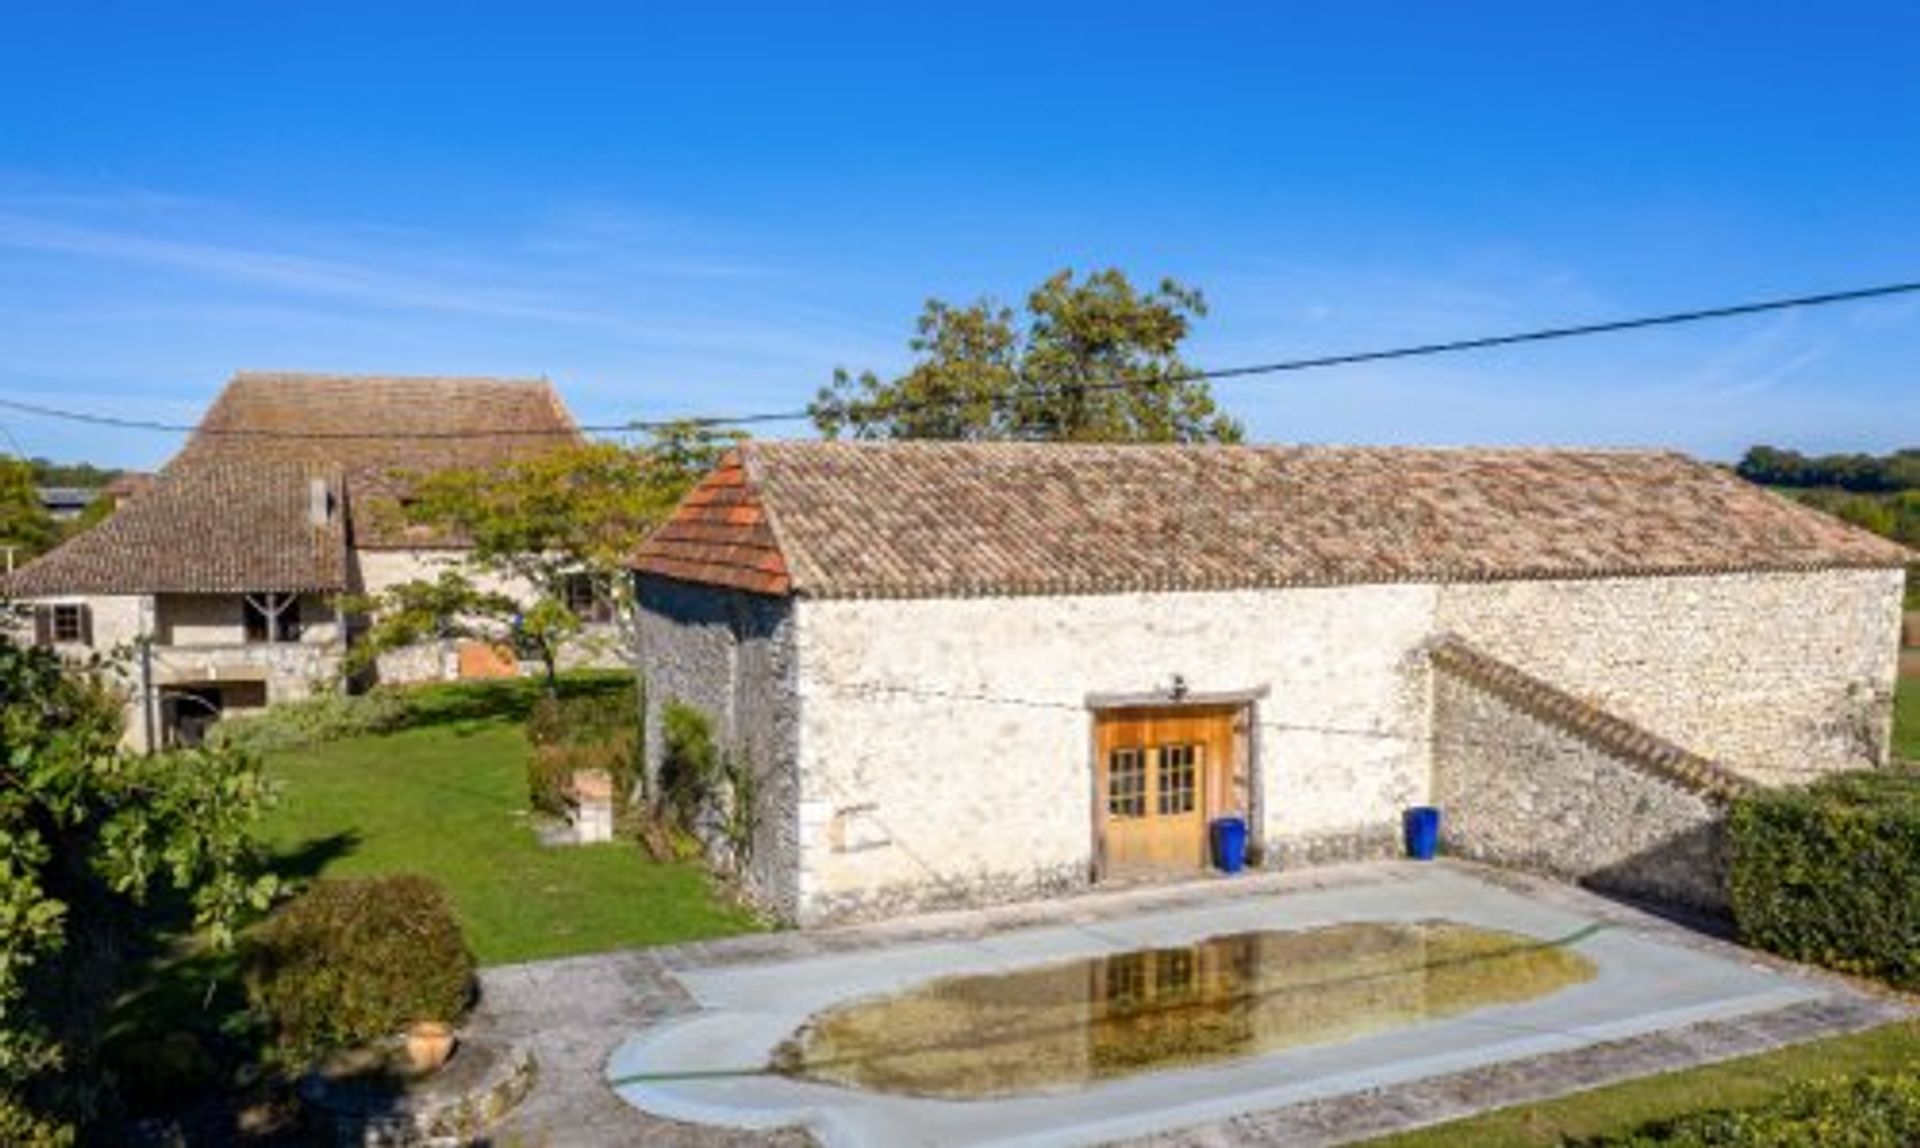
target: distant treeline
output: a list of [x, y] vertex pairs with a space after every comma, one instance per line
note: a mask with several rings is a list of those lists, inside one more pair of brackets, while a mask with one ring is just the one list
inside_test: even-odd
[[1920, 448], [1908, 448], [1883, 456], [1860, 454], [1840, 454], [1812, 456], [1768, 446], [1755, 446], [1748, 450], [1737, 466], [1737, 472], [1749, 481], [1770, 486], [1800, 488], [1832, 488], [1857, 493], [1892, 493], [1920, 489]]
[[47, 487], [70, 487], [96, 489], [102, 487], [122, 474], [120, 469], [98, 467], [88, 463], [57, 463], [42, 457], [35, 457], [29, 460], [35, 485]]

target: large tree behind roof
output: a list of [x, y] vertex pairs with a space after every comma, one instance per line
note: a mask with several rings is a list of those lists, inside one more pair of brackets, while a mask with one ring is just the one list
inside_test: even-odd
[[869, 371], [856, 376], [840, 370], [808, 409], [817, 428], [828, 437], [969, 440], [1005, 439], [1092, 442], [1236, 442], [1243, 436], [1240, 424], [1219, 410], [1205, 381], [1196, 378], [1179, 353], [1194, 321], [1207, 313], [1201, 292], [1166, 278], [1152, 291], [1139, 291], [1122, 271], [1107, 268], [1078, 279], [1069, 269], [1050, 277], [1029, 295], [1023, 315], [986, 299], [959, 307], [936, 299], [927, 301], [909, 345], [917, 358], [908, 372], [888, 381]]

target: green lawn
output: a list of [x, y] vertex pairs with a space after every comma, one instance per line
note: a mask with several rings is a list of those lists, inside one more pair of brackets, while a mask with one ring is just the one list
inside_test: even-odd
[[472, 691], [442, 695], [456, 702], [426, 724], [385, 735], [359, 737], [270, 756], [266, 767], [283, 788], [281, 801], [263, 826], [263, 836], [279, 856], [279, 869], [296, 876], [417, 872], [445, 885], [461, 914], [469, 944], [483, 965], [739, 933], [757, 927], [752, 916], [715, 894], [698, 865], [653, 863], [633, 842], [558, 849], [540, 846], [529, 824], [523, 764], [527, 748], [514, 705], [473, 704]]
[[1914, 761], [1920, 761], [1920, 678], [1900, 678], [1897, 690], [1894, 741], [1896, 755]]
[[1641, 1125], [1704, 1109], [1746, 1107], [1769, 1100], [1795, 1083], [1858, 1073], [1911, 1071], [1920, 1060], [1920, 1023], [1908, 1022], [1691, 1070], [1626, 1082], [1539, 1104], [1506, 1109], [1463, 1120], [1369, 1142], [1377, 1148], [1441, 1148], [1469, 1144], [1479, 1148], [1537, 1148], [1627, 1132]]

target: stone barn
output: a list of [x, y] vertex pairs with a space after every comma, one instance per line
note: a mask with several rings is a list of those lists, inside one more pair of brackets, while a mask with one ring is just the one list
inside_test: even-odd
[[1583, 450], [748, 442], [695, 489], [636, 557], [645, 627], [649, 768], [662, 762], [661, 707], [675, 701], [705, 712], [725, 748], [760, 778], [747, 885], [775, 911], [802, 924], [1053, 893], [1103, 881], [1199, 873], [1208, 865], [1207, 825], [1222, 814], [1247, 817], [1256, 863], [1286, 866], [1395, 854], [1408, 807], [1441, 805], [1449, 850], [1709, 909], [1725, 898], [1718, 827], [1726, 799], [1741, 790], [1886, 762], [1907, 550], [1675, 453]]

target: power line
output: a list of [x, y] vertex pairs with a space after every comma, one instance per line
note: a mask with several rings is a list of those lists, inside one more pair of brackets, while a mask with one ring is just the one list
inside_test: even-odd
[[[1104, 393], [1140, 386], [1166, 387], [1191, 382], [1231, 380], [1565, 340], [1894, 297], [1920, 293], [1920, 280], [1590, 323], [1203, 370], [1176, 372], [1142, 379], [1034, 387], [1005, 396], [970, 397], [950, 396], [897, 406], [893, 409], [913, 412], [975, 402], [1000, 405], [1060, 395]], [[209, 427], [129, 418], [74, 410], [1, 397], [0, 408], [40, 417], [110, 428], [219, 437], [309, 440], [441, 440], [570, 437], [578, 433], [611, 434], [665, 430], [678, 427], [721, 428], [804, 421], [813, 418], [812, 408], [583, 425], [572, 428], [509, 427], [439, 431], [307, 431]]]

